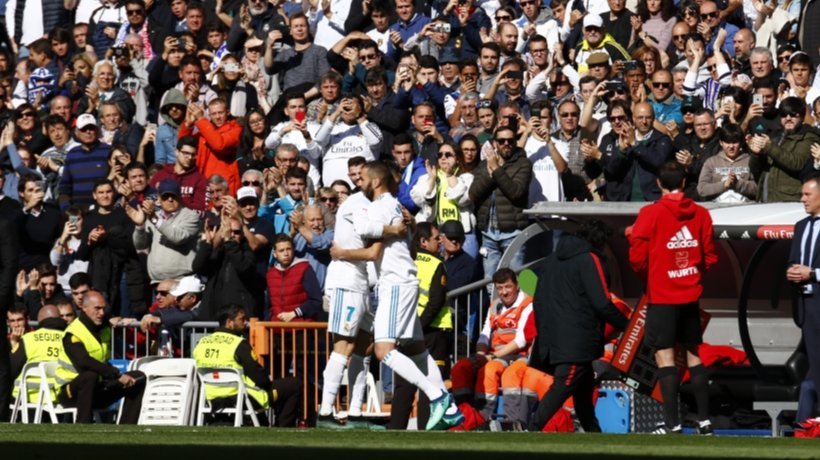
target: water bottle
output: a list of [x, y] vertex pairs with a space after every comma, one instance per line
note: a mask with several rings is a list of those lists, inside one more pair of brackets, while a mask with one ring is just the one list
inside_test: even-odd
[[171, 339], [169, 333], [167, 329], [161, 329], [161, 336], [159, 350], [158, 349], [159, 356], [166, 357], [172, 357], [173, 355], [171, 344]]

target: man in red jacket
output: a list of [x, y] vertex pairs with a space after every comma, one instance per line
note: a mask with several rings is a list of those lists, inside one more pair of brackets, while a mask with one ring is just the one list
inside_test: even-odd
[[[189, 103], [185, 121], [180, 125], [178, 139], [192, 135], [198, 138], [198, 152], [196, 164], [201, 174], [205, 177], [210, 177], [214, 174], [219, 174], [228, 180], [231, 194], [235, 195], [240, 185], [240, 177], [236, 159], [236, 155], [243, 127], [235, 120], [231, 118], [225, 99], [217, 98], [210, 101], [208, 105], [208, 115], [210, 119], [206, 118], [204, 109], [195, 103]], [[199, 131], [194, 135], [194, 127]]]
[[684, 195], [685, 171], [677, 162], [668, 162], [659, 171], [658, 184], [663, 194], [660, 200], [641, 209], [630, 235], [630, 262], [634, 270], [645, 276], [648, 305], [646, 324], [646, 340], [656, 351], [657, 374], [664, 402], [665, 421], [654, 432], [660, 434], [681, 432], [677, 405], [679, 380], [674, 358], [675, 344], [682, 344], [687, 350], [687, 363], [698, 409], [699, 423], [697, 429], [700, 434], [713, 434], [708, 415], [708, 376], [696, 349], [702, 341], [698, 301], [703, 289], [701, 283], [702, 272], [718, 262], [714, 246], [712, 221], [709, 212]]

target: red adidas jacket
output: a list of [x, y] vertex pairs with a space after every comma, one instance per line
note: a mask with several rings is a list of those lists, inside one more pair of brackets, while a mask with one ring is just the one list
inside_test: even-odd
[[649, 304], [684, 304], [697, 301], [702, 293], [701, 279], [703, 272], [718, 261], [713, 241], [713, 230], [711, 216], [707, 210], [679, 192], [665, 194], [660, 200], [641, 209], [629, 238], [630, 244], [629, 258], [633, 269], [645, 278], [647, 286], [647, 296]]

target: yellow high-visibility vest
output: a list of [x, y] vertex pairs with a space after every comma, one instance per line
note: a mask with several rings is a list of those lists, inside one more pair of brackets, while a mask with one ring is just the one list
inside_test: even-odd
[[[421, 316], [429, 301], [429, 290], [432, 284], [433, 278], [439, 266], [443, 264], [441, 260], [434, 256], [427, 253], [419, 252], [416, 257], [415, 262], [417, 269], [417, 276], [419, 280], [419, 297], [417, 310], [417, 314]], [[452, 309], [446, 304], [440, 311], [431, 324], [432, 327], [443, 329], [453, 329]]]
[[[243, 369], [235, 358], [236, 349], [245, 338], [229, 333], [218, 331], [201, 339], [193, 351], [193, 357], [198, 368], [224, 368]], [[268, 393], [258, 387], [248, 376], [242, 375], [248, 394], [262, 407], [267, 409], [269, 402]], [[237, 396], [237, 389], [233, 386], [223, 386], [208, 384], [205, 388], [205, 395], [208, 400]]]
[[[111, 327], [106, 327], [101, 331], [99, 342], [96, 338], [80, 320], [76, 320], [71, 322], [65, 331], [66, 334], [72, 334], [72, 341], [77, 341], [81, 342], [90, 356], [99, 362], [106, 363], [110, 358]], [[67, 354], [63, 352], [58, 358], [59, 365], [56, 372], [57, 383], [63, 385], [68, 383], [78, 376], [77, 371]]]

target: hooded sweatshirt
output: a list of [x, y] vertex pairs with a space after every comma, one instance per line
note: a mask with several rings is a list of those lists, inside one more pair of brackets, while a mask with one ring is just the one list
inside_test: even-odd
[[178, 136], [179, 123], [173, 120], [168, 113], [169, 108], [173, 105], [179, 105], [186, 107], [188, 103], [181, 91], [172, 88], [168, 91], [160, 111], [160, 117], [166, 122], [158, 127], [155, 143], [155, 161], [159, 164], [174, 164], [176, 157], [176, 148], [178, 140]]
[[708, 211], [680, 192], [675, 191], [664, 195], [660, 200], [641, 209], [629, 236], [630, 244], [629, 258], [633, 269], [646, 279], [646, 292], [649, 304], [662, 304], [681, 305], [697, 301], [702, 293], [701, 277], [703, 272], [718, 261], [713, 241], [713, 230], [711, 217]]

